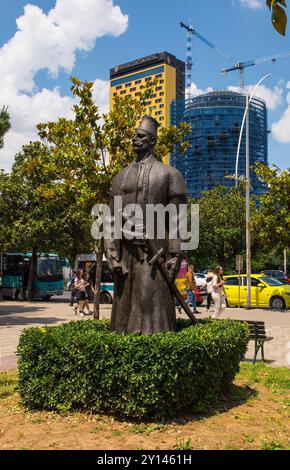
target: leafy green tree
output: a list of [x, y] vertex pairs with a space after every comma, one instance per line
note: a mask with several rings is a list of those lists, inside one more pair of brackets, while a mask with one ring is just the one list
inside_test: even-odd
[[285, 36], [287, 23], [287, 15], [284, 8], [288, 8], [285, 0], [266, 0], [266, 4], [270, 10], [272, 14], [272, 22], [273, 26], [279, 34]]
[[23, 147], [21, 152], [17, 155], [10, 174], [2, 172], [0, 176], [0, 212], [1, 226], [6, 228], [2, 231], [1, 241], [5, 251], [26, 251], [32, 253], [32, 261], [30, 268], [28, 291], [28, 297], [31, 301], [33, 297], [33, 282], [37, 253], [51, 251], [62, 251], [69, 242], [68, 231], [68, 226], [62, 212], [61, 201], [43, 194], [41, 188], [49, 182], [49, 175], [45, 172], [34, 172], [36, 162], [41, 162], [42, 169], [50, 162], [50, 150], [39, 142], [34, 142]]
[[3, 106], [0, 112], [0, 150], [4, 145], [4, 135], [7, 133], [11, 126], [10, 122], [10, 118], [7, 107]]
[[[219, 186], [215, 188], [204, 192], [200, 200], [195, 202], [199, 204], [199, 208], [200, 214], [199, 219], [200, 229], [199, 246], [197, 250], [189, 254], [190, 259], [195, 266], [201, 269], [202, 268], [212, 267], [216, 264], [220, 264], [227, 269], [234, 269], [236, 255], [245, 253], [245, 225], [246, 227], [245, 193], [243, 187], [236, 188], [234, 187], [230, 188]], [[254, 201], [252, 201], [252, 209], [254, 206]]]
[[267, 189], [266, 193], [259, 197], [259, 206], [252, 216], [252, 227], [256, 232], [262, 244], [268, 246], [271, 250], [278, 246], [285, 248], [290, 246], [290, 170], [281, 170], [277, 167], [271, 168], [257, 162], [255, 171], [260, 179]]
[[257, 242], [259, 244], [255, 243], [252, 252], [252, 256], [251, 265], [253, 273], [259, 273], [263, 270], [282, 269], [283, 271], [284, 259], [284, 250], [279, 246], [271, 249], [267, 246], [263, 246], [261, 242]]

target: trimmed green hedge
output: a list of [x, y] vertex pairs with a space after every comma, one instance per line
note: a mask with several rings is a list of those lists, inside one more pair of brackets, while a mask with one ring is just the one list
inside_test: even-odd
[[248, 337], [247, 326], [230, 320], [222, 321], [203, 320], [196, 326], [188, 326], [188, 322], [179, 320], [177, 332], [143, 336], [135, 334], [121, 335], [108, 332], [109, 322], [89, 320], [73, 322], [56, 327], [32, 328], [25, 330], [20, 339], [18, 348], [19, 362], [19, 391], [24, 405], [31, 409], [60, 410], [76, 409], [110, 413], [133, 418], [171, 416], [180, 410], [189, 407], [197, 411], [216, 401], [220, 393], [225, 391], [234, 378], [239, 369], [239, 364], [247, 349]]

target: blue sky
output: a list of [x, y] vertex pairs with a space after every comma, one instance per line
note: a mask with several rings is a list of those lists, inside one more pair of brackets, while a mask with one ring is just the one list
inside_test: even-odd
[[[239, 77], [236, 71], [224, 77], [220, 72], [222, 68], [243, 61], [281, 53], [290, 50], [290, 28], [285, 38], [277, 34], [272, 27], [269, 12], [265, 7], [265, 0], [146, 0], [52, 0], [30, 0], [30, 7], [26, 0], [0, 0], [0, 105], [8, 103], [11, 114], [13, 127], [6, 139], [6, 144], [0, 155], [0, 167], [9, 169], [16, 151], [30, 139], [35, 138], [34, 126], [37, 122], [51, 120], [63, 115], [69, 116], [73, 100], [70, 93], [69, 75], [76, 75], [82, 79], [95, 81], [95, 97], [102, 110], [106, 110], [108, 103], [108, 83], [110, 67], [158, 51], [166, 50], [185, 60], [186, 50], [186, 33], [179, 26], [180, 20], [191, 23], [198, 31], [230, 56], [232, 60], [228, 62], [197, 39], [194, 39], [193, 56], [193, 88], [197, 93], [211, 88], [218, 89], [239, 85]], [[272, 131], [269, 140], [269, 163], [275, 162], [282, 168], [290, 167], [290, 57], [278, 61], [275, 66], [269, 63], [246, 69], [246, 85], [254, 85], [265, 73], [274, 73], [257, 93], [269, 104], [269, 127]]]

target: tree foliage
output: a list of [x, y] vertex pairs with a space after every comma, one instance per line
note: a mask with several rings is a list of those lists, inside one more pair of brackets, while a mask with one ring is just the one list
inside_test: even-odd
[[285, 170], [281, 171], [278, 167], [270, 168], [260, 163], [256, 163], [256, 171], [257, 175], [267, 188], [267, 192], [259, 198], [260, 205], [253, 215], [252, 220], [252, 227], [258, 235], [262, 243], [267, 245], [272, 249], [278, 246], [285, 248], [290, 246], [290, 170]]
[[272, 22], [273, 26], [279, 34], [285, 36], [286, 32], [287, 22], [287, 15], [284, 9], [288, 7], [285, 0], [266, 0], [266, 4], [270, 10], [272, 14]]
[[[245, 249], [246, 206], [245, 205], [245, 192], [242, 185], [237, 188], [235, 187], [230, 188], [221, 186], [214, 188], [203, 193], [201, 199], [198, 201], [200, 214], [199, 219], [200, 228], [199, 245], [197, 251], [190, 253], [190, 258], [195, 266], [201, 268], [213, 267], [214, 264], [220, 264], [225, 267], [231, 269], [235, 269], [235, 255], [244, 253]], [[252, 201], [252, 209], [254, 206], [254, 201]]]
[[1, 110], [0, 111], [0, 150], [4, 145], [4, 135], [7, 133], [11, 126], [10, 122], [10, 118], [7, 107], [3, 106]]

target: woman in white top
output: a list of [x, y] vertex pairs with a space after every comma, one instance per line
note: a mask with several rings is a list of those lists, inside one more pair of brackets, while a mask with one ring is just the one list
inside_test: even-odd
[[225, 299], [226, 295], [224, 290], [223, 269], [221, 266], [217, 266], [214, 271], [214, 274], [212, 284], [212, 297], [214, 302], [215, 308], [214, 314], [213, 314], [212, 318], [218, 319], [220, 316], [225, 307]]
[[76, 315], [78, 313], [78, 309], [81, 317], [84, 317], [84, 308], [86, 297], [86, 285], [87, 283], [85, 279], [84, 274], [82, 270], [81, 270], [77, 272], [77, 275], [74, 282], [75, 295], [77, 300], [77, 305], [78, 306], [74, 307], [75, 313]]
[[212, 303], [213, 299], [212, 300], [213, 283], [213, 279], [214, 273], [212, 272], [208, 272], [206, 280], [206, 284], [204, 286], [207, 290], [207, 307], [205, 311], [206, 313], [209, 312], [211, 303]]

